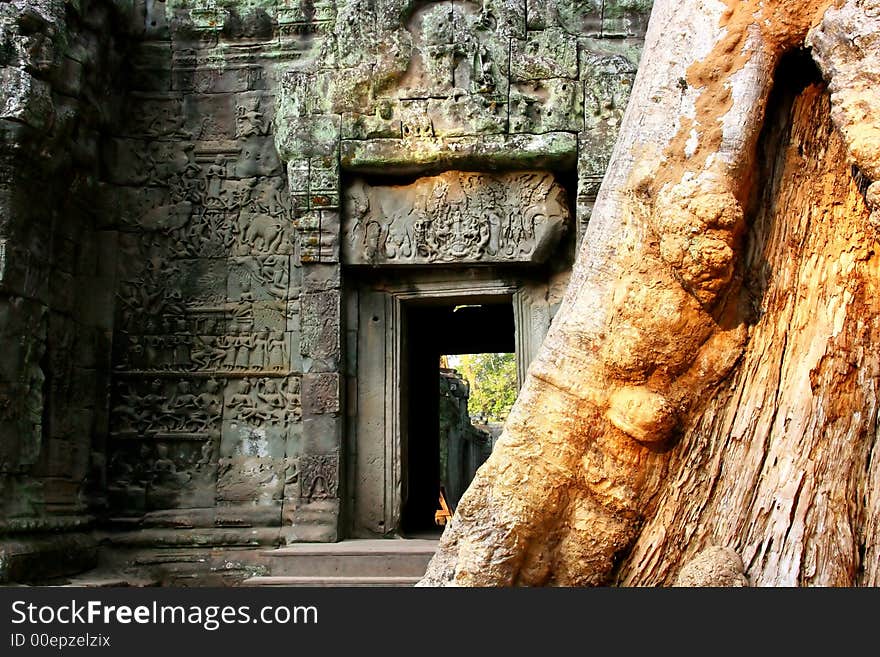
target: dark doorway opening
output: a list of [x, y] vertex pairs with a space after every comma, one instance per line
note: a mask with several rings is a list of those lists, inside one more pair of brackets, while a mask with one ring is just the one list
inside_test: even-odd
[[439, 388], [441, 355], [515, 351], [515, 327], [513, 309], [510, 296], [495, 296], [484, 299], [444, 299], [439, 303], [411, 302], [404, 307], [403, 325], [405, 332], [402, 352], [405, 364], [401, 371], [401, 386], [403, 441], [403, 496], [400, 524], [401, 532], [406, 535], [435, 531], [434, 515], [438, 505], [440, 487]]

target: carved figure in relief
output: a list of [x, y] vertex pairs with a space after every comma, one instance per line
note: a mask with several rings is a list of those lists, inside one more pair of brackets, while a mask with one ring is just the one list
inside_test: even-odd
[[205, 385], [205, 390], [194, 399], [194, 404], [196, 411], [194, 417], [194, 423], [198, 430], [206, 430], [213, 424], [220, 419], [222, 406], [220, 395], [220, 387], [219, 383], [216, 379], [210, 378]]
[[215, 445], [215, 441], [211, 439], [207, 439], [203, 444], [200, 451], [200, 457], [195, 465], [200, 468], [209, 465], [214, 459]]
[[346, 214], [344, 230], [347, 234], [345, 258], [353, 264], [374, 264], [385, 261], [399, 263], [473, 261], [498, 261], [509, 258], [520, 260], [545, 258], [564, 230], [569, 214], [564, 204], [564, 192], [549, 173], [484, 174], [450, 172], [437, 176], [425, 178], [405, 186], [373, 187], [357, 180], [347, 189], [345, 201]]
[[172, 420], [171, 425], [173, 430], [184, 430], [189, 423], [190, 419], [187, 413], [180, 412], [186, 410], [194, 410], [196, 407], [196, 396], [191, 393], [189, 383], [185, 380], [181, 380], [178, 384], [178, 390], [173, 400], [170, 400], [168, 405]]
[[473, 69], [474, 91], [477, 93], [491, 93], [495, 91], [496, 87], [496, 82], [492, 73], [492, 61], [490, 53], [488, 49], [484, 44], [475, 49], [474, 56]]
[[118, 451], [113, 453], [110, 459], [108, 470], [112, 475], [111, 479], [115, 485], [123, 488], [134, 481], [135, 470], [122, 453]]
[[227, 401], [227, 407], [231, 412], [231, 418], [258, 427], [270, 425], [279, 426], [288, 426], [291, 422], [299, 420], [301, 415], [295, 379], [285, 379], [281, 380], [263, 377], [252, 383], [245, 379], [239, 384], [239, 390]]
[[299, 458], [299, 476], [301, 483], [301, 496], [310, 500], [331, 498], [336, 496], [338, 480], [338, 457], [329, 455], [305, 456]]
[[223, 207], [220, 198], [222, 183], [226, 176], [226, 169], [225, 160], [222, 155], [217, 155], [213, 163], [207, 167], [206, 174], [207, 182], [204, 203], [206, 207]]
[[258, 398], [274, 410], [282, 410], [286, 408], [287, 404], [287, 400], [278, 390], [274, 380], [267, 378], [262, 378], [261, 383], [263, 388], [262, 392], [258, 392]]
[[250, 104], [240, 104], [236, 105], [236, 137], [243, 138], [255, 135], [265, 135], [269, 133], [269, 128], [264, 119], [263, 113], [259, 111], [260, 103], [260, 99], [258, 98], [253, 100]]
[[119, 404], [113, 407], [111, 411], [114, 417], [117, 430], [125, 432], [142, 430], [141, 421], [141, 417], [136, 410], [136, 396], [126, 387], [125, 392], [121, 394], [121, 399]]
[[[146, 115], [145, 121], [142, 114], [140, 122], [143, 126], [143, 135], [150, 137], [157, 137], [170, 136], [188, 140], [192, 138], [192, 133], [184, 129], [185, 117], [178, 107], [163, 103], [158, 111], [154, 109]], [[138, 131], [137, 124], [133, 130]]]
[[239, 220], [239, 226], [242, 237], [242, 241], [250, 247], [250, 252], [256, 254], [277, 251], [282, 242], [284, 234], [283, 225], [270, 215], [249, 210], [241, 212]]
[[223, 353], [223, 359], [221, 365], [222, 369], [227, 370], [233, 370], [236, 365], [236, 351], [234, 339], [230, 336], [219, 336], [216, 341], [217, 346]]
[[272, 296], [278, 299], [282, 299], [287, 296], [289, 279], [288, 264], [287, 256], [273, 255], [259, 261], [259, 265], [260, 269], [259, 274], [261, 280], [266, 282], [266, 289]]
[[191, 351], [191, 360], [196, 370], [203, 369], [208, 369], [215, 356], [213, 346], [207, 341], [201, 338], [197, 338]]
[[239, 391], [231, 396], [229, 400], [229, 407], [235, 411], [235, 416], [238, 420], [255, 424], [260, 425], [269, 418], [258, 406], [256, 397], [251, 388], [251, 382], [247, 379], [242, 379], [239, 383]]
[[267, 370], [278, 371], [286, 370], [287, 356], [287, 346], [284, 332], [270, 338], [268, 343], [267, 366]]
[[190, 474], [183, 472], [178, 472], [177, 466], [169, 456], [168, 446], [164, 444], [160, 443], [155, 446], [156, 452], [156, 458], [152, 465], [153, 477], [153, 483], [158, 484], [166, 484], [181, 485], [187, 483], [191, 478]]
[[252, 336], [251, 350], [249, 356], [249, 362], [252, 369], [259, 369], [265, 363], [266, 357], [266, 350], [269, 339], [269, 329], [266, 329], [264, 333], [260, 334], [259, 333]]
[[236, 354], [234, 364], [236, 369], [248, 370], [251, 366], [251, 350], [254, 345], [254, 336], [249, 335], [233, 337], [236, 348], [235, 352]]

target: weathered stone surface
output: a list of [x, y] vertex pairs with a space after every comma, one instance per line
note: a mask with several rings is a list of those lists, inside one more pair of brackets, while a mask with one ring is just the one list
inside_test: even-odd
[[[349, 464], [346, 413], [357, 413], [357, 382], [342, 377], [344, 363], [356, 378], [358, 326], [343, 322], [342, 305], [352, 287], [347, 264], [530, 265], [566, 270], [570, 259], [563, 229], [570, 219], [566, 189], [553, 181], [553, 170], [569, 184], [584, 136], [583, 84], [593, 63], [578, 57], [580, 39], [593, 34], [593, 3], [488, 0], [484, 2], [202, 2], [198, 0], [108, 3], [86, 0], [74, 3], [0, 2], [0, 333], [9, 347], [0, 367], [0, 483], [10, 532], [47, 526], [64, 516], [63, 528], [87, 526], [93, 512], [122, 525], [181, 530], [178, 534], [146, 533], [138, 541], [143, 545], [252, 545], [246, 533], [211, 533], [210, 526], [255, 527], [260, 545], [280, 537], [260, 529], [285, 523], [285, 540], [333, 540], [349, 531], [339, 524], [347, 489], [340, 475]], [[350, 173], [428, 176], [452, 169], [485, 173], [448, 174], [462, 219], [427, 211], [438, 251], [415, 239], [414, 223], [399, 226], [414, 248], [411, 260], [388, 256], [388, 240], [349, 261], [351, 217], [345, 206], [346, 193], [364, 187]], [[597, 144], [610, 144], [613, 120], [586, 124]], [[187, 539], [182, 529], [188, 525], [206, 530]], [[404, 209], [409, 199], [395, 198], [390, 205]]]
[[341, 143], [340, 159], [343, 166], [359, 173], [409, 175], [415, 173], [431, 173], [452, 169], [470, 170], [484, 167], [493, 170], [541, 169], [562, 170], [573, 167], [577, 152], [577, 135], [565, 132], [550, 132], [543, 134], [490, 135], [485, 137], [459, 137], [442, 140], [426, 139], [400, 140], [380, 139], [364, 141], [348, 140]]
[[247, 502], [254, 505], [270, 504], [274, 501], [280, 501], [283, 491], [288, 463], [283, 459], [247, 456], [221, 459], [217, 485], [217, 500], [229, 502]]
[[563, 190], [550, 174], [534, 172], [498, 175], [451, 172], [440, 176], [421, 179], [408, 186], [378, 187], [355, 181], [348, 187], [346, 202], [348, 211], [344, 228], [344, 262], [352, 265], [456, 263], [460, 264], [495, 262], [541, 262], [550, 254], [565, 230], [569, 215]]

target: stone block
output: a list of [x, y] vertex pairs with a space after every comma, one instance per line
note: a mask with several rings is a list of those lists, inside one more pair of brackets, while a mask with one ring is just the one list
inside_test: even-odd
[[100, 360], [99, 358], [103, 345], [101, 339], [101, 333], [99, 329], [88, 327], [80, 327], [75, 336], [75, 346], [74, 350], [77, 356], [78, 361], [82, 367], [89, 368], [97, 368]]
[[598, 36], [602, 33], [603, 0], [579, 0], [575, 2], [556, 3], [552, 5], [541, 0], [527, 0], [528, 4], [529, 29], [535, 29], [549, 27], [553, 25], [558, 25], [565, 31], [571, 34]]
[[[346, 332], [345, 357], [345, 374], [356, 377], [358, 364], [357, 362], [358, 344], [358, 331], [348, 330]], [[349, 397], [349, 405], [353, 398]]]
[[145, 514], [140, 523], [140, 527], [147, 528], [157, 528], [186, 529], [212, 527], [215, 522], [215, 508], [166, 509], [149, 512]]
[[288, 462], [282, 458], [256, 457], [239, 456], [239, 457], [220, 458], [217, 487], [217, 500], [223, 502], [248, 502], [257, 506], [280, 501], [282, 496]]
[[338, 144], [341, 133], [341, 117], [332, 115], [322, 115], [290, 116], [279, 107], [275, 138], [280, 154], [286, 159], [310, 158], [332, 156], [338, 151]]
[[288, 189], [291, 195], [300, 196], [308, 196], [310, 163], [309, 159], [303, 159], [299, 160], [292, 160], [287, 162], [288, 185]]
[[300, 324], [301, 328], [301, 355], [315, 359], [333, 359], [338, 361], [341, 356], [340, 293], [336, 291], [331, 292], [303, 293], [300, 298], [301, 304]]
[[336, 373], [318, 373], [314, 374], [304, 374], [302, 378], [302, 396], [303, 412], [306, 416], [327, 413], [337, 414], [341, 411], [340, 384], [340, 375]]
[[556, 28], [550, 28], [541, 31], [529, 32], [523, 40], [515, 39], [511, 40], [511, 79], [518, 82], [554, 78], [578, 79], [578, 51], [576, 37]]
[[80, 276], [98, 276], [98, 249], [97, 238], [90, 230], [85, 237], [81, 235], [75, 242], [75, 249], [73, 267], [72, 272]]
[[202, 441], [162, 441], [153, 443], [150, 447], [150, 459], [148, 463], [146, 494], [146, 510], [167, 509], [203, 508], [213, 506], [216, 495], [217, 463], [205, 462]]
[[598, 188], [609, 162], [614, 144], [614, 133], [602, 132], [588, 133], [579, 134], [578, 173], [578, 197], [594, 198], [598, 192]]
[[602, 37], [607, 38], [635, 37], [643, 38], [646, 32], [652, 5], [652, 0], [603, 0], [602, 29]]
[[375, 114], [366, 114], [351, 112], [347, 112], [342, 115], [341, 134], [341, 139], [356, 139], [360, 140], [380, 138], [402, 138], [400, 118], [384, 118], [378, 110]]
[[475, 135], [502, 134], [507, 131], [507, 90], [505, 85], [504, 95], [488, 94], [452, 95], [442, 100], [429, 100], [427, 112], [431, 118], [433, 134], [439, 138], [445, 138]]
[[275, 142], [271, 136], [252, 135], [241, 141], [241, 151], [239, 156], [232, 164], [230, 177], [244, 178], [278, 176], [281, 174], [282, 169]]
[[288, 431], [286, 437], [286, 442], [285, 453], [287, 457], [292, 458], [299, 456], [303, 453], [302, 443], [303, 427], [301, 417], [300, 420], [292, 423], [288, 427]]
[[26, 298], [46, 304], [50, 304], [50, 287], [51, 273], [48, 265], [42, 263], [28, 251], [19, 247], [10, 239], [0, 238], [0, 292], [7, 294]]
[[584, 108], [585, 130], [589, 132], [605, 131], [612, 145], [615, 141], [630, 94], [635, 74], [625, 74], [604, 74], [592, 75], [584, 81]]
[[534, 4], [534, 0], [528, 0], [524, 2], [520, 0], [488, 0], [483, 3], [484, 22], [493, 30], [496, 35], [515, 38], [522, 38], [526, 32], [526, 18], [532, 9], [531, 4]]
[[[239, 303], [232, 310], [232, 316], [227, 324], [226, 331], [231, 334], [242, 333], [266, 333], [275, 334], [287, 331], [288, 318], [286, 313], [288, 305], [283, 301], [256, 301], [249, 303]], [[283, 354], [279, 350], [278, 355], [285, 355], [290, 353], [286, 339]], [[278, 362], [273, 366], [286, 371], [288, 367], [286, 360], [283, 368]]]
[[[432, 264], [459, 264], [522, 261], [539, 263], [549, 256], [565, 229], [569, 216], [565, 191], [549, 173], [528, 172], [500, 174], [451, 172], [435, 176], [423, 177], [408, 185], [372, 185], [356, 178], [347, 186], [346, 207], [352, 210], [347, 214], [342, 241], [346, 246], [344, 257], [346, 264], [365, 265], [391, 264], [401, 266]], [[303, 323], [311, 313], [303, 306]], [[524, 217], [541, 217], [540, 221]]]
[[335, 152], [333, 155], [311, 159], [309, 166], [309, 186], [310, 208], [322, 210], [339, 209], [340, 177], [338, 157]]
[[[290, 361], [290, 369], [291, 373], [303, 373], [304, 371], [303, 359], [301, 353], [301, 333], [299, 330], [290, 331], [291, 348]], [[290, 326], [292, 322], [290, 314], [288, 314], [288, 326]]]
[[[482, 12], [474, 12], [475, 7], [455, 3], [454, 7], [455, 39], [452, 47], [452, 58], [451, 67], [446, 63], [445, 68], [452, 71], [453, 88], [441, 95], [445, 96], [462, 93], [506, 95], [510, 68], [510, 39], [500, 35], [498, 28], [499, 22], [503, 23], [505, 17], [494, 15], [486, 6]], [[493, 23], [495, 24], [495, 31], [485, 29]], [[435, 97], [439, 94], [429, 94]]]
[[98, 547], [94, 536], [75, 533], [56, 533], [46, 537], [35, 536], [12, 538], [3, 541], [0, 551], [0, 583], [44, 582], [50, 579], [73, 575], [94, 568], [98, 562]]
[[165, 2], [144, 2], [141, 10], [140, 4], [142, 3], [138, 2], [139, 8], [143, 13], [143, 33], [146, 38], [155, 40], [162, 39], [166, 39], [170, 37], [170, 27], [167, 17]]
[[13, 471], [34, 464], [40, 456], [44, 410], [44, 385], [45, 377], [41, 364], [45, 350], [47, 327], [46, 309], [43, 305], [20, 298], [0, 298], [0, 342], [5, 345], [3, 357], [0, 361], [0, 434], [10, 438], [0, 441], [0, 471]]
[[83, 63], [67, 56], [62, 59], [57, 75], [54, 76], [53, 85], [58, 93], [73, 97], [78, 97], [82, 89], [83, 81]]
[[214, 68], [179, 59], [179, 64], [172, 69], [172, 90], [181, 92], [211, 95], [242, 92], [265, 89], [267, 85], [265, 73], [261, 66], [233, 64], [220, 68]]
[[280, 525], [282, 514], [282, 504], [280, 500], [270, 500], [257, 503], [246, 500], [232, 502], [218, 501], [215, 511], [215, 519], [214, 524], [218, 527], [276, 527]]
[[134, 50], [128, 70], [127, 82], [131, 90], [137, 92], [164, 93], [170, 92], [172, 88], [172, 51], [170, 42], [140, 42]]
[[98, 277], [77, 277], [77, 285], [80, 290], [89, 290], [88, 294], [81, 295], [76, 309], [77, 319], [86, 325], [109, 330], [113, 328], [114, 317], [113, 316], [116, 305], [116, 299], [114, 287], [106, 278]]
[[565, 78], [557, 78], [528, 82], [522, 82], [512, 85], [510, 99], [510, 131], [514, 133], [525, 133], [538, 134], [562, 131], [577, 132], [581, 130], [583, 125], [583, 110], [582, 87], [578, 81]]
[[338, 497], [340, 477], [338, 450], [330, 453], [320, 454], [304, 454], [297, 459], [296, 468], [297, 478], [300, 485], [300, 499], [314, 501], [318, 500], [333, 499]]
[[325, 264], [315, 263], [302, 268], [303, 286], [303, 292], [307, 293], [330, 292], [341, 288], [341, 267], [337, 264]]
[[143, 139], [116, 139], [105, 140], [102, 157], [106, 165], [107, 181], [116, 185], [130, 185], [137, 186], [144, 185], [149, 177], [149, 167], [147, 141]]
[[422, 174], [427, 170], [472, 170], [543, 169], [562, 170], [573, 166], [577, 151], [575, 134], [564, 132], [538, 134], [524, 134], [468, 136], [443, 140], [429, 139], [352, 141], [342, 141], [340, 158], [345, 170], [367, 174], [392, 175], [408, 175]]
[[285, 521], [290, 521], [290, 526], [282, 533], [287, 543], [306, 542], [336, 542], [339, 537], [339, 499], [323, 499], [321, 500], [301, 501], [291, 510], [285, 512]]
[[289, 297], [290, 285], [291, 258], [287, 255], [267, 255], [265, 256], [242, 256], [230, 258], [228, 268], [227, 301], [236, 304], [245, 304], [257, 301], [287, 301]]
[[260, 379], [241, 379], [228, 383], [225, 392], [224, 414], [219, 455], [224, 457], [241, 456], [283, 458], [286, 452], [287, 435], [291, 428], [302, 417], [298, 377], [275, 379], [264, 377]]
[[176, 260], [173, 263], [173, 276], [167, 276], [166, 282], [169, 298], [178, 299], [185, 307], [212, 306], [225, 303], [227, 299], [227, 282], [229, 266], [228, 261], [221, 259], [200, 258]]
[[190, 101], [186, 107], [182, 95], [171, 95], [133, 94], [127, 97], [122, 129], [123, 137], [157, 140], [172, 140], [191, 139], [201, 128], [201, 124], [191, 116], [196, 109], [192, 105], [198, 101]]
[[255, 136], [265, 136], [270, 134], [274, 122], [275, 108], [275, 96], [262, 91], [252, 91], [236, 94], [235, 103], [236, 138], [243, 139]]
[[297, 335], [297, 339], [294, 341], [294, 345], [296, 353], [300, 353], [299, 337], [300, 325], [301, 302], [299, 296], [295, 298], [288, 300], [286, 308], [287, 326], [287, 330]]
[[218, 140], [235, 139], [236, 132], [235, 95], [225, 94], [193, 94], [184, 96], [183, 105], [183, 111], [185, 118], [185, 128], [200, 140]]
[[56, 272], [52, 277], [52, 283], [50, 287], [50, 295], [49, 304], [52, 309], [59, 312], [67, 314], [71, 313], [76, 304], [76, 298], [77, 286], [74, 277], [70, 274], [62, 272]]
[[324, 453], [339, 449], [342, 443], [344, 419], [338, 415], [324, 414], [318, 415], [304, 415], [302, 431], [302, 452], [307, 455]]
[[401, 103], [401, 112], [402, 136], [404, 140], [419, 139], [431, 139], [435, 137], [433, 125], [433, 118], [429, 110], [429, 102], [426, 98], [425, 100], [408, 100]]
[[25, 67], [5, 66], [0, 68], [0, 86], [4, 91], [4, 104], [0, 112], [0, 118], [19, 122], [28, 126], [39, 132], [47, 130], [53, 123], [56, 117], [55, 107], [53, 103], [52, 90], [49, 82], [35, 78]]

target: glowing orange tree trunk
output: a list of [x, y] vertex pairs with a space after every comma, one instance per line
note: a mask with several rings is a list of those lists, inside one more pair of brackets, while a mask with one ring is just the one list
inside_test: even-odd
[[[872, 456], [877, 438], [877, 397], [880, 314], [876, 221], [870, 219], [880, 173], [877, 131], [866, 108], [880, 108], [869, 80], [880, 71], [879, 2], [848, 3], [829, 10], [830, 2], [712, 2], [659, 0], [655, 3], [641, 65], [614, 154], [586, 234], [567, 295], [525, 383], [499, 443], [465, 495], [421, 584], [479, 586], [487, 585], [686, 584], [876, 584], [880, 465]], [[785, 56], [809, 44], [828, 85], [807, 56]]]

